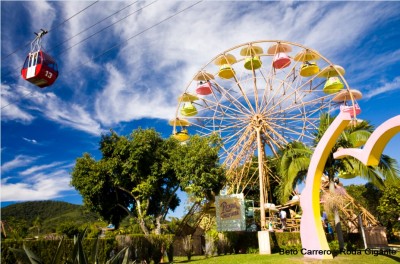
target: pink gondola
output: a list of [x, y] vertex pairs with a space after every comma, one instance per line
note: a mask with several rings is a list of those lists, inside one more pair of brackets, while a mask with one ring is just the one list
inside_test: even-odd
[[350, 117], [354, 117], [354, 112], [357, 116], [358, 115], [361, 113], [361, 109], [357, 103], [355, 104], [354, 105], [354, 109], [353, 106], [349, 106], [344, 104], [340, 105], [340, 111], [343, 112], [348, 113], [352, 116]]
[[212, 93], [212, 87], [210, 82], [208, 81], [204, 83], [202, 82], [200, 82], [196, 89], [196, 93], [199, 95], [208, 95]]
[[282, 69], [288, 67], [290, 65], [291, 61], [289, 57], [286, 53], [280, 52], [275, 55], [273, 61], [273, 67], [276, 69]]

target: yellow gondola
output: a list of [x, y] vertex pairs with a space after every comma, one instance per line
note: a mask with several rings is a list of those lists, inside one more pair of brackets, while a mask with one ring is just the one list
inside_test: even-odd
[[248, 70], [253, 70], [259, 69], [262, 65], [262, 63], [259, 57], [257, 56], [252, 56], [254, 57], [249, 57], [245, 59], [244, 68]]
[[177, 118], [169, 121], [169, 125], [174, 126], [190, 126], [190, 122], [185, 119]]
[[231, 54], [223, 54], [218, 57], [214, 61], [215, 64], [220, 66], [220, 71], [219, 69], [218, 75], [220, 78], [227, 79], [234, 77], [235, 73], [231, 65], [237, 62], [236, 57]]
[[254, 45], [249, 45], [241, 49], [240, 54], [240, 55], [248, 57], [245, 60], [244, 67], [245, 69], [250, 70], [254, 70], [259, 69], [262, 65], [262, 63], [259, 56], [258, 55], [263, 53], [263, 49], [261, 47]]
[[306, 49], [305, 49], [296, 54], [293, 59], [296, 61], [302, 61], [300, 62], [310, 61], [314, 61], [320, 59], [320, 55], [313, 51]]
[[319, 70], [320, 70], [318, 66], [315, 62], [309, 62], [307, 61], [303, 63], [300, 70], [300, 75], [304, 77], [309, 77], [318, 74]]
[[338, 76], [342, 76], [346, 73], [345, 72], [344, 68], [338, 65], [329, 65], [322, 70], [318, 73], [317, 77], [322, 77], [328, 78], [324, 86], [323, 91], [328, 94], [336, 93], [343, 89], [344, 85]]
[[190, 137], [187, 130], [185, 129], [181, 130], [183, 131], [178, 132], [173, 135], [174, 138], [181, 142], [187, 141]]
[[340, 75], [343, 76], [345, 75], [345, 71], [344, 68], [338, 65], [330, 65], [321, 70], [317, 76], [318, 77], [322, 78], [326, 78], [340, 76]]
[[219, 56], [214, 60], [214, 62], [215, 64], [220, 66], [226, 64], [233, 64], [237, 62], [237, 61], [234, 55], [230, 54], [223, 54]]
[[180, 111], [180, 113], [184, 116], [193, 116], [197, 114], [198, 113], [196, 107], [190, 102], [186, 102], [188, 103], [185, 103]]
[[250, 45], [241, 49], [240, 54], [242, 56], [256, 56], [263, 53], [263, 49], [260, 47], [256, 45]]
[[330, 77], [326, 82], [323, 88], [323, 92], [324, 92], [327, 94], [331, 94], [336, 93], [343, 89], [344, 85], [341, 81], [340, 78], [336, 77]]
[[178, 96], [178, 102], [191, 102], [195, 101], [199, 99], [196, 95], [192, 95], [188, 93], [186, 93], [182, 94], [179, 98]]
[[225, 64], [221, 66], [219, 71], [218, 74], [219, 77], [225, 79], [229, 79], [234, 77], [235, 73], [234, 69], [232, 68], [230, 64]]

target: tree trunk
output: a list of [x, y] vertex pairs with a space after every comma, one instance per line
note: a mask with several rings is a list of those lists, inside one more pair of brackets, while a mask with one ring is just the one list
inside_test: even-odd
[[[334, 209], [334, 213], [335, 229], [337, 236], [339, 244], [339, 249], [344, 249], [344, 241], [340, 218], [339, 213], [338, 207], [335, 205]], [[335, 192], [335, 186], [334, 179], [333, 177], [329, 177], [329, 190], [332, 194], [333, 193]]]
[[161, 235], [161, 220], [162, 216], [160, 215], [156, 217], [156, 225], [155, 234], [160, 235]]
[[139, 224], [141, 228], [145, 235], [149, 235], [149, 231], [146, 225], [144, 220], [144, 216], [141, 209], [141, 204], [139, 200], [136, 200], [137, 206], [137, 211]]

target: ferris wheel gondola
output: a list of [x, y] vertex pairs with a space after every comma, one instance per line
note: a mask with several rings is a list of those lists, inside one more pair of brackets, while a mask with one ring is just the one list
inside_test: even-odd
[[55, 60], [48, 54], [44, 52], [41, 48], [41, 40], [44, 35], [49, 32], [42, 29], [40, 33], [36, 33], [36, 38], [32, 41], [31, 46], [31, 50], [27, 56], [24, 64], [21, 70], [21, 74], [22, 78], [39, 87], [44, 88], [49, 86], [53, 84], [57, 78], [59, 73], [57, 64]]

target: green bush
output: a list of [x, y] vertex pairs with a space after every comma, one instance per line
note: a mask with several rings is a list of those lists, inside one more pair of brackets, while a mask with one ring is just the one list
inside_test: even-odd
[[[226, 232], [223, 236], [227, 241], [219, 239], [220, 244], [218, 250], [218, 254], [235, 253], [253, 253], [255, 249], [259, 249], [257, 232]], [[271, 251], [274, 253], [278, 252], [282, 249], [296, 249], [300, 250], [301, 246], [300, 233], [280, 232], [271, 232], [270, 235]]]
[[122, 247], [128, 247], [132, 255], [131, 259], [139, 261], [145, 261], [149, 264], [152, 259], [155, 263], [159, 263], [163, 256], [163, 252], [166, 251], [170, 262], [172, 262], [173, 258], [173, 250], [172, 246], [173, 240], [173, 235], [152, 235], [146, 236], [142, 234], [131, 234], [127, 235], [119, 235], [115, 238], [120, 250]]
[[300, 233], [294, 232], [271, 232], [270, 235], [271, 247], [271, 251], [274, 253], [278, 252], [282, 249], [301, 249], [301, 244]]

